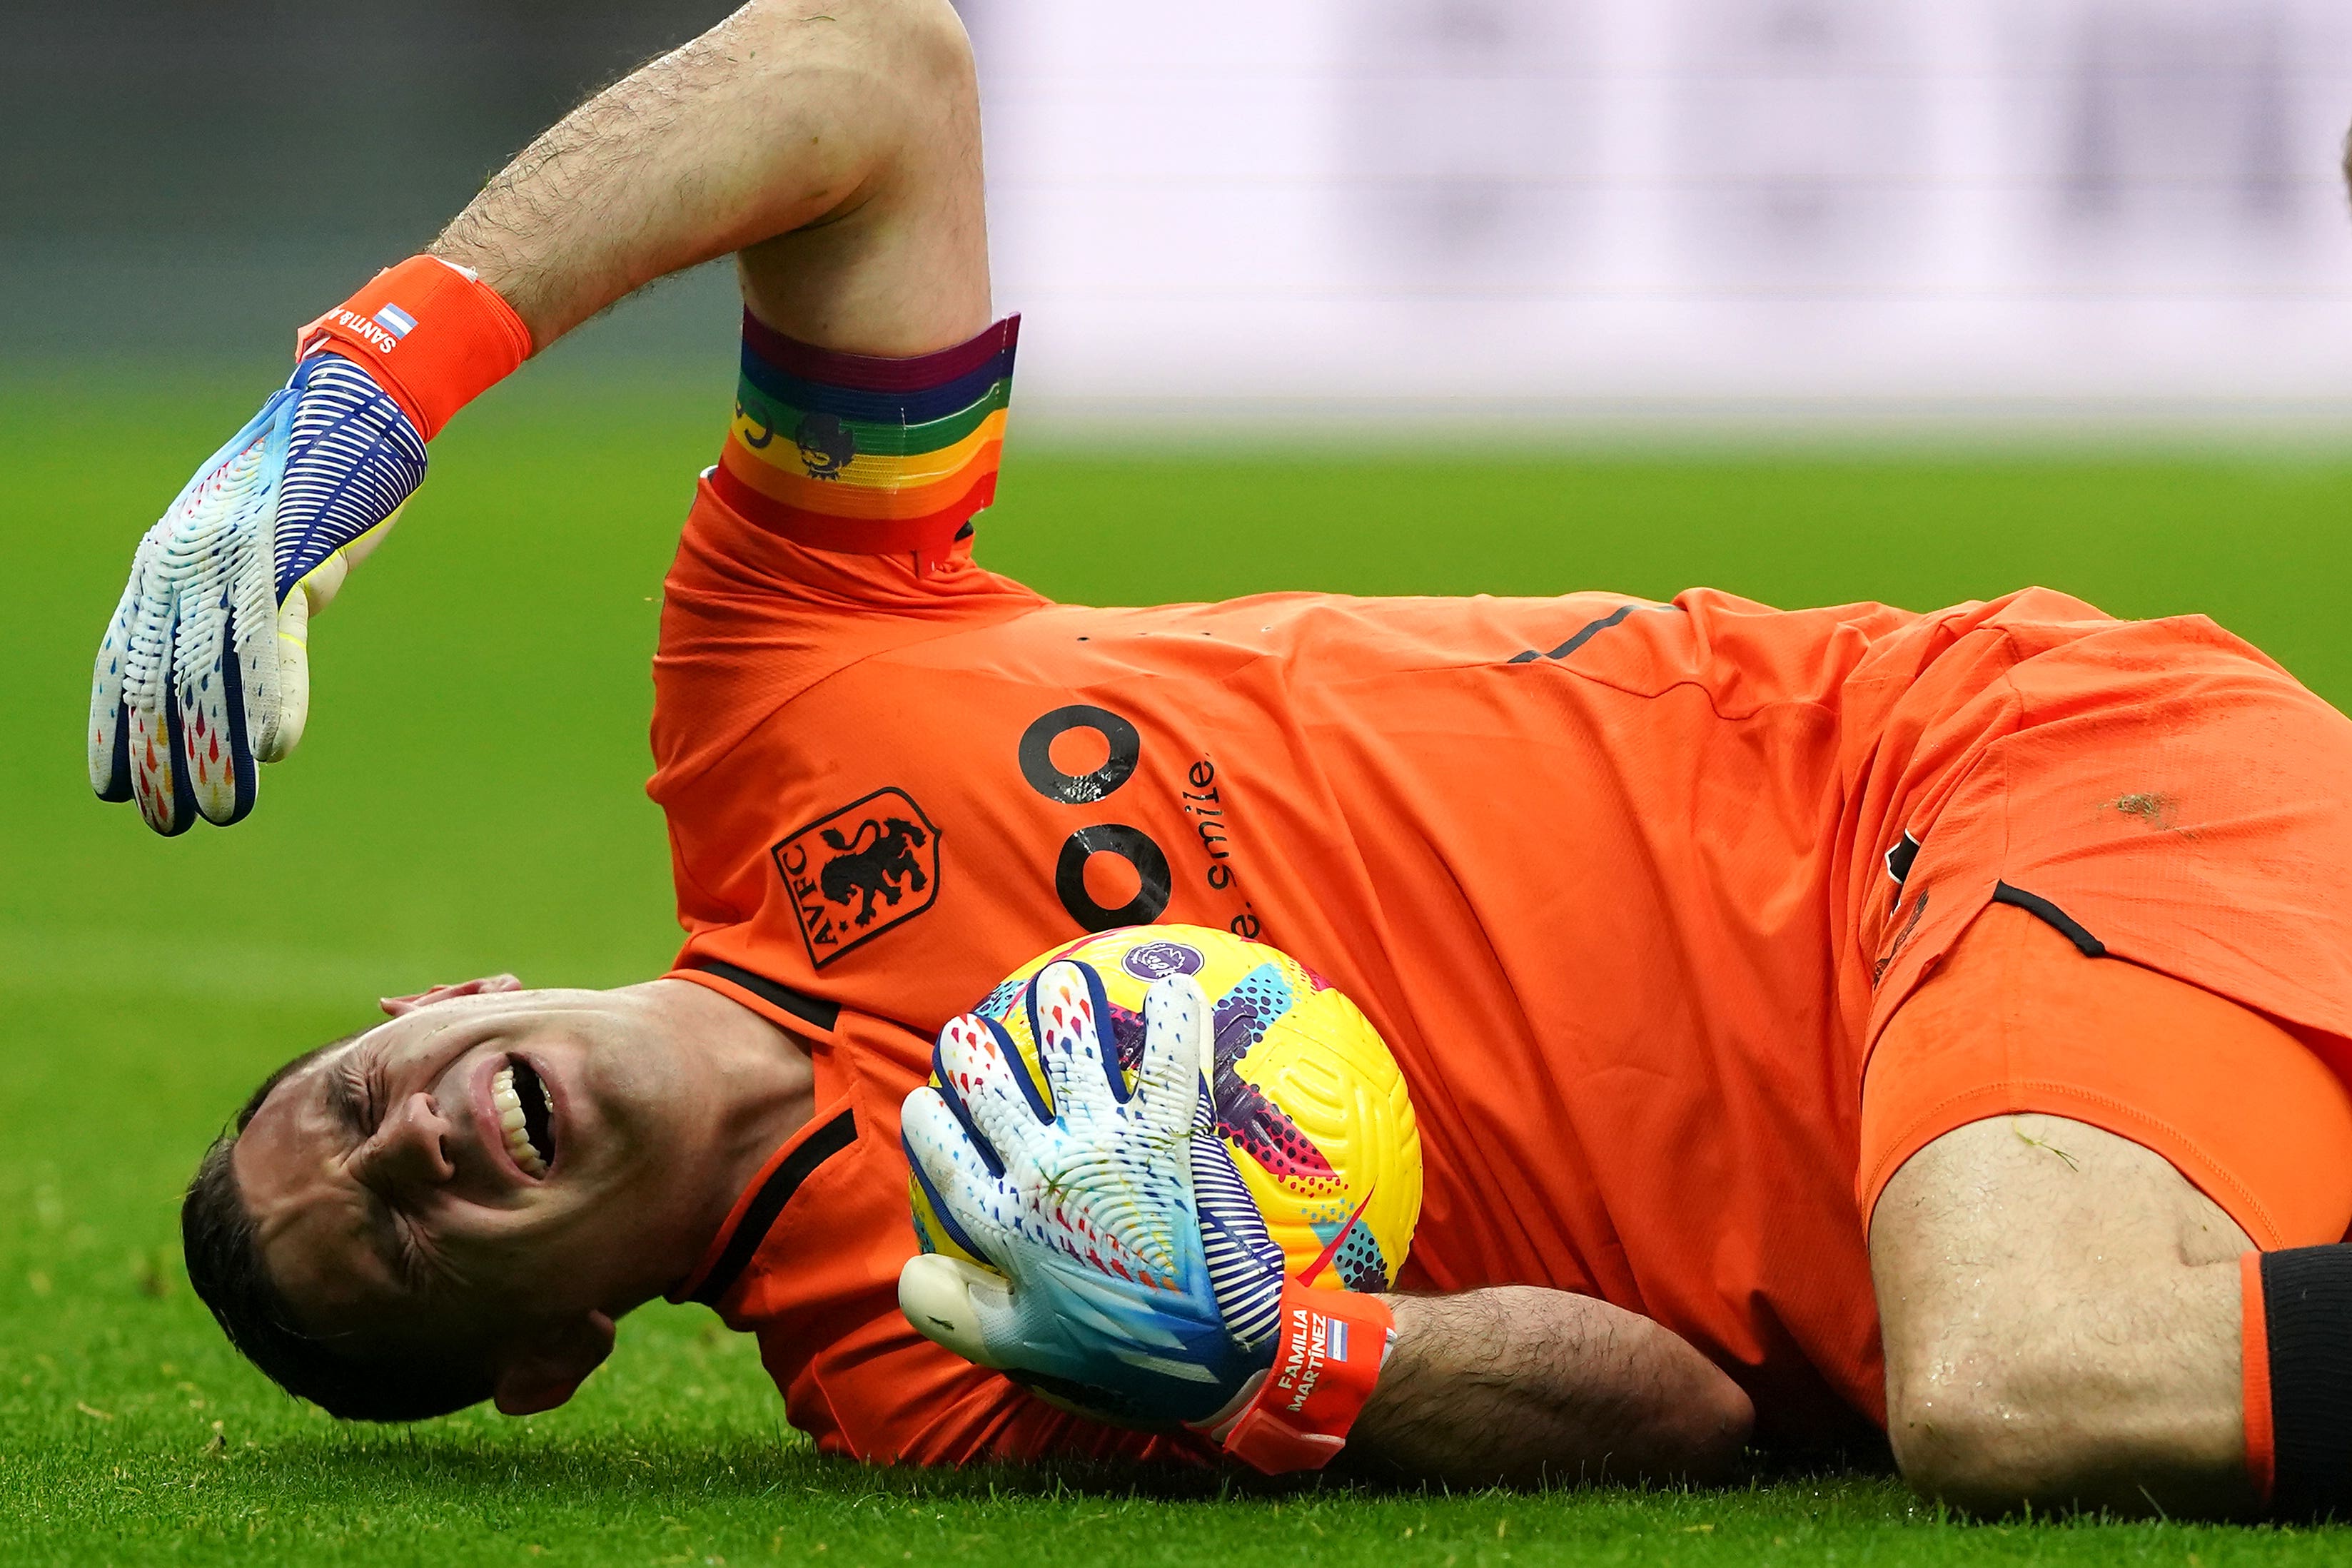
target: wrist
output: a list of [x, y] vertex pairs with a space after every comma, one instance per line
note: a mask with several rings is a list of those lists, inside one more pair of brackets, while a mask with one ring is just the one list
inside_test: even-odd
[[1286, 1280], [1280, 1305], [1280, 1327], [1269, 1367], [1246, 1388], [1237, 1408], [1205, 1424], [1207, 1433], [1228, 1453], [1268, 1475], [1322, 1468], [1344, 1448], [1354, 1421], [1373, 1392], [1395, 1336], [1394, 1317], [1383, 1297], [1302, 1285]]
[[314, 320], [297, 333], [297, 360], [325, 352], [340, 354], [363, 366], [429, 441], [467, 403], [513, 371], [533, 351], [530, 330], [509, 305], [469, 269], [435, 256], [416, 256], [380, 273], [350, 299]]

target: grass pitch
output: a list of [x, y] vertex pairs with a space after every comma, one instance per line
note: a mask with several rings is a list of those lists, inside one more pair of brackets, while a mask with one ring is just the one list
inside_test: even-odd
[[[585, 391], [527, 375], [436, 444], [433, 483], [315, 637], [316, 712], [300, 757], [268, 771], [253, 821], [166, 844], [86, 794], [79, 741], [89, 658], [138, 532], [268, 386], [265, 374], [158, 382], [0, 383], [0, 1556], [9, 1563], [269, 1560], [363, 1563], [812, 1563], [1151, 1562], [1800, 1563], [2032, 1560], [2187, 1563], [2344, 1561], [2352, 1535], [2137, 1524], [1951, 1524], [1873, 1473], [1770, 1478], [1727, 1494], [1431, 1495], [1078, 1472], [875, 1473], [817, 1458], [789, 1430], [752, 1350], [699, 1308], [653, 1307], [627, 1320], [616, 1360], [565, 1410], [520, 1423], [474, 1412], [408, 1430], [347, 1428], [286, 1402], [235, 1360], [189, 1291], [176, 1255], [176, 1195], [203, 1144], [262, 1072], [295, 1050], [364, 1022], [373, 996], [509, 967], [532, 983], [620, 984], [658, 971], [674, 946], [661, 822], [641, 792], [657, 588], [696, 471], [717, 451], [724, 389]], [[1176, 456], [1016, 449], [982, 558], [1064, 598], [1136, 602], [1302, 586], [1377, 592], [1542, 592], [1592, 586], [1660, 596], [1701, 581], [1786, 605], [1876, 597], [1923, 608], [2040, 580], [2131, 615], [2202, 610], [2253, 639], [2336, 702], [2352, 699], [2351, 462], [2273, 456], [1451, 453], [1410, 461], [1253, 451]]]

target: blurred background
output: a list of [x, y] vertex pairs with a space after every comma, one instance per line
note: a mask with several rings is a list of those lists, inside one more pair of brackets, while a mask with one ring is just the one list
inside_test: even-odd
[[[2352, 7], [2287, 0], [966, 0], [984, 80], [999, 301], [1027, 315], [1001, 502], [982, 522], [980, 559], [1065, 600], [1137, 603], [1294, 588], [1381, 593], [1727, 591], [1789, 606], [1873, 599], [1923, 609], [2044, 582], [2124, 615], [2210, 613], [2340, 705], [2352, 701], [2352, 234], [2337, 162], [2352, 100]], [[667, 1515], [698, 1517], [712, 1452], [773, 1453], [780, 1415], [753, 1358], [698, 1309], [647, 1308], [624, 1325], [625, 1352], [571, 1408], [528, 1425], [476, 1416], [371, 1440], [278, 1399], [223, 1345], [179, 1271], [176, 1197], [205, 1144], [268, 1068], [371, 1019], [373, 998], [506, 969], [534, 984], [620, 985], [661, 973], [677, 944], [663, 821], [642, 792], [661, 578], [697, 472], [715, 458], [732, 401], [737, 306], [724, 264], [657, 287], [558, 344], [436, 439], [431, 477], [398, 529], [313, 629], [313, 714], [299, 754], [266, 770], [253, 818], [166, 842], [89, 793], [80, 740], [92, 653], [138, 536], [284, 374], [293, 329], [428, 239], [499, 164], [585, 93], [716, 21], [726, 0], [395, 0], [364, 7], [261, 0], [0, 3], [0, 1421], [12, 1458], [0, 1557], [74, 1563], [142, 1539], [176, 1555], [194, 1530], [325, 1562], [414, 1561], [417, 1547], [380, 1503], [388, 1454], [430, 1483], [436, 1543], [504, 1561], [529, 1516], [509, 1477], [607, 1448], [685, 1479], [640, 1509], [635, 1562], [677, 1549]]]
[[[1000, 298], [1025, 313], [1024, 411], [1117, 422], [1346, 423], [1379, 406], [1560, 423], [1950, 421], [2336, 425], [2352, 417], [2352, 245], [2337, 153], [2352, 99], [2352, 11], [2326, 0], [1198, 0], [1179, 8], [1070, 0], [964, 0], [983, 72]], [[724, 0], [421, 0], [356, 9], [266, 0], [98, 0], [83, 6], [8, 6], [0, 28], [0, 353], [278, 356], [289, 327], [427, 238], [504, 158], [586, 91], [719, 18]], [[732, 303], [717, 267], [599, 323], [555, 358], [723, 362]]]

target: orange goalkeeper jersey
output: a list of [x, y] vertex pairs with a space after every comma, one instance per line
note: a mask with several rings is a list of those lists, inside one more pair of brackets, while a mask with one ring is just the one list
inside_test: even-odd
[[1224, 927], [1284, 947], [1353, 996], [1392, 1045], [1419, 1112], [1426, 1195], [1403, 1283], [1444, 1291], [1521, 1281], [1589, 1293], [1654, 1318], [1743, 1385], [1768, 1442], [1840, 1437], [1882, 1416], [1881, 1371], [1862, 1216], [1895, 1161], [1958, 1122], [2053, 1091], [2009, 1049], [1874, 1068], [1872, 1168], [1863, 1169], [1863, 1074], [1878, 1031], [1990, 903], [2021, 904], [2087, 953], [2138, 963], [2323, 1037], [2352, 1065], [2352, 726], [2261, 654], [2198, 617], [2125, 623], [2044, 590], [1919, 616], [1874, 604], [1786, 612], [1700, 591], [1664, 606], [1618, 596], [1370, 601], [1297, 593], [1152, 610], [1061, 606], [973, 565], [960, 528], [992, 495], [1017, 324], [914, 361], [858, 358], [793, 342], [748, 317], [736, 416], [666, 585], [654, 738], [687, 944], [676, 972], [751, 1005], [812, 1043], [819, 1108], [744, 1192], [681, 1294], [757, 1333], [793, 1421], [835, 1452], [928, 1461], [1157, 1451], [1163, 1442], [1087, 1425], [922, 1341], [896, 1311], [896, 1276], [914, 1247], [898, 1117], [940, 1026], [1029, 957], [1090, 931], [1160, 920]]
[[1754, 1396], [1768, 1437], [1838, 1436], [1877, 1416], [1882, 1376], [1855, 1178], [1862, 1037], [1873, 994], [1847, 912], [1880, 908], [1879, 824], [1852, 820], [1858, 758], [1837, 706], [1858, 666], [1920, 618], [1875, 605], [1785, 613], [1706, 591], [1664, 606], [1617, 596], [1370, 600], [1299, 593], [1140, 610], [1060, 605], [972, 563], [963, 545], [942, 566], [807, 549], [748, 523], [704, 485], [667, 583], [656, 674], [654, 797], [667, 813], [686, 946], [677, 970], [761, 1009], [814, 1045], [820, 1109], [746, 1193], [698, 1272], [680, 1289], [758, 1334], [794, 1422], [835, 1452], [936, 1461], [1145, 1446], [1056, 1413], [915, 1335], [895, 1308], [898, 1268], [913, 1250], [897, 1107], [926, 1075], [932, 1035], [1026, 958], [1089, 930], [1160, 920], [1223, 926], [1286, 948], [1354, 997], [1391, 1042], [1412, 1091], [1426, 1162], [1424, 1208], [1403, 1274], [1406, 1289], [1537, 1283], [1595, 1295], [1662, 1322], [1731, 1373]]
[[1862, 1077], [1877, 1032], [1990, 902], [2023, 904], [2079, 946], [2147, 966], [2340, 1043], [2352, 1038], [2352, 911], [2339, 894], [2352, 830], [2338, 790], [2352, 727], [2259, 653], [2199, 617], [2124, 623], [2041, 589], [1921, 616], [1874, 604], [1783, 612], [1704, 590], [1663, 605], [1616, 596], [1366, 600], [1298, 593], [1139, 610], [1059, 605], [974, 565], [961, 543], [938, 559], [812, 550], [748, 520], [705, 485], [666, 588], [654, 737], [687, 943], [676, 971], [758, 1009], [813, 1045], [819, 1108], [748, 1188], [681, 1294], [757, 1333], [793, 1421], [834, 1452], [924, 1461], [1175, 1450], [1060, 1413], [919, 1337], [896, 1310], [896, 1276], [914, 1247], [898, 1117], [940, 1026], [1029, 957], [1092, 930], [1157, 921], [1222, 925], [1289, 951], [1356, 998], [1391, 1045], [1412, 1091], [1424, 1149], [1424, 1203], [1402, 1282], [1426, 1291], [1528, 1282], [1591, 1294], [1661, 1322], [1742, 1384], [1767, 1442], [1836, 1439], [1883, 1419], [1882, 1374], [1862, 1214], [1882, 1176], [1860, 1170]]

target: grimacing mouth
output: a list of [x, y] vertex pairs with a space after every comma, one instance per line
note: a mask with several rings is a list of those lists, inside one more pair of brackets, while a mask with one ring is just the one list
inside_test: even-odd
[[491, 1098], [507, 1153], [529, 1176], [544, 1179], [556, 1158], [551, 1101], [545, 1083], [528, 1060], [511, 1053], [491, 1078]]

